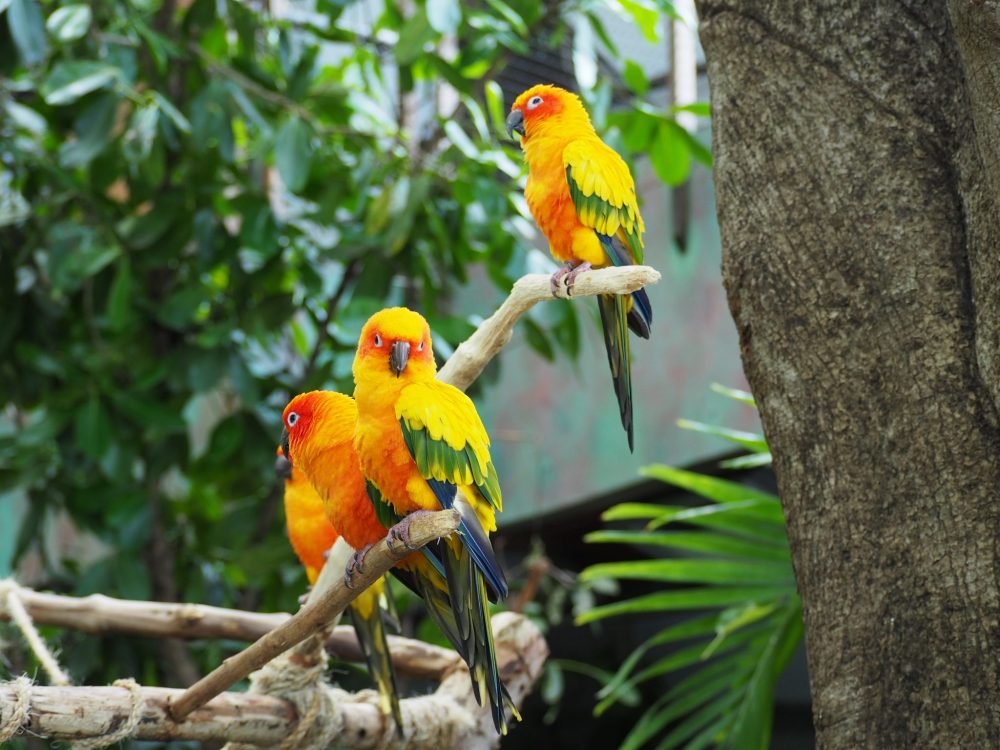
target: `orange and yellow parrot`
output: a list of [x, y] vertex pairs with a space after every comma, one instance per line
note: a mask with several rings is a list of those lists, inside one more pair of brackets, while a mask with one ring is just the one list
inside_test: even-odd
[[[284, 479], [284, 504], [289, 538], [294, 551], [305, 568], [310, 584], [314, 584], [326, 562], [326, 557], [338, 538], [338, 533], [327, 514], [322, 500], [303, 471], [293, 470], [292, 464], [284, 454], [283, 446], [278, 449], [275, 469], [277, 474]], [[383, 578], [351, 602], [350, 611], [357, 636], [380, 696], [380, 706], [384, 715], [393, 717], [398, 731], [402, 736], [403, 725], [393, 668], [383, 618], [389, 596]], [[345, 534], [344, 542], [351, 543]]]
[[[588, 269], [643, 263], [643, 222], [638, 208], [633, 178], [624, 159], [598, 137], [578, 96], [552, 85], [537, 85], [522, 93], [514, 102], [505, 124], [510, 135], [518, 131], [529, 172], [524, 196], [531, 212], [549, 244], [553, 257], [567, 264], [551, 277], [554, 295], [563, 276], [569, 293], [578, 274]], [[629, 328], [640, 337], [649, 339], [653, 311], [646, 292], [641, 289], [629, 295], [598, 295], [598, 300], [608, 358], [623, 425], [627, 433], [630, 452], [634, 445]]]
[[[367, 548], [385, 537], [387, 529], [399, 520], [388, 505], [371, 500], [354, 445], [354, 438], [358, 420], [358, 409], [352, 397], [330, 391], [314, 391], [298, 395], [289, 402], [283, 413], [285, 453], [296, 468], [307, 476], [321, 497], [330, 520], [341, 532], [345, 541], [358, 551], [352, 564], [361, 568]], [[431, 616], [468, 665], [478, 701], [484, 688], [490, 697], [495, 722], [504, 722], [502, 705], [513, 707], [496, 674], [495, 661], [486, 661], [486, 654], [468, 634], [457, 618], [441, 563], [432, 556], [416, 552], [399, 561], [392, 573], [423, 599]], [[506, 723], [500, 723], [497, 731], [505, 731]]]
[[502, 734], [508, 729], [504, 706], [510, 703], [498, 674], [489, 611], [489, 588], [499, 599], [507, 595], [507, 582], [490, 544], [489, 533], [496, 529], [495, 513], [501, 510], [501, 491], [489, 451], [489, 438], [472, 402], [461, 390], [437, 380], [429, 326], [419, 314], [405, 308], [391, 308], [374, 314], [363, 327], [353, 367], [358, 418], [354, 441], [374, 504], [402, 521], [389, 535], [409, 546], [408, 523], [416, 512], [456, 508], [461, 517], [458, 533], [433, 547], [433, 552], [441, 560], [478, 699], [484, 691], [489, 697], [495, 725]]

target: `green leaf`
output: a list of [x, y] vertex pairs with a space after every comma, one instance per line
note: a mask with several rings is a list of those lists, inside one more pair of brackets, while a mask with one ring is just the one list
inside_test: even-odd
[[426, 12], [429, 24], [437, 33], [447, 34], [454, 33], [457, 29], [462, 19], [461, 7], [458, 0], [427, 0]]
[[772, 464], [772, 455], [769, 451], [765, 453], [755, 453], [724, 460], [719, 462], [719, 467], [734, 470], [743, 470]]
[[688, 143], [687, 132], [674, 121], [662, 121], [657, 130], [657, 134], [649, 154], [653, 168], [659, 178], [668, 185], [673, 186], [682, 184], [690, 174], [692, 153]]
[[127, 160], [135, 165], [145, 162], [151, 154], [157, 134], [157, 127], [160, 115], [158, 107], [154, 105], [147, 105], [136, 109], [130, 121], [130, 125], [123, 138], [123, 152]]
[[423, 51], [425, 46], [435, 38], [435, 30], [431, 25], [425, 12], [418, 10], [405, 24], [401, 30], [394, 52], [397, 60], [402, 65], [407, 65], [413, 62]]
[[186, 134], [191, 133], [191, 125], [187, 118], [167, 99], [157, 91], [151, 91], [151, 97], [160, 109], [174, 125], [177, 129]]
[[41, 86], [41, 92], [46, 103], [56, 106], [68, 104], [91, 92], [104, 87], [117, 78], [119, 69], [104, 63], [93, 61], [73, 61], [71, 62], [61, 62], [55, 65]]
[[577, 624], [583, 624], [610, 617], [634, 613], [676, 611], [732, 606], [749, 601], [770, 601], [779, 596], [794, 593], [794, 587], [784, 590], [777, 587], [711, 587], [692, 589], [663, 591], [601, 606], [580, 615], [576, 620]]
[[77, 412], [75, 424], [75, 439], [80, 450], [94, 460], [100, 459], [108, 448], [112, 433], [111, 423], [97, 396], [93, 396]]
[[647, 0], [618, 0], [621, 6], [631, 17], [649, 43], [657, 44], [659, 40], [661, 21], [659, 12], [655, 5]]
[[604, 563], [590, 566], [579, 576], [582, 581], [595, 577], [697, 584], [755, 584], [781, 587], [785, 589], [794, 584], [794, 576], [790, 562], [776, 562], [760, 560], [750, 561], [732, 561], [708, 559], [657, 559]]
[[529, 29], [522, 16], [511, 6], [502, 0], [487, 0], [487, 4], [501, 17], [509, 24], [515, 33], [522, 37], [527, 37], [529, 34]]
[[487, 109], [490, 118], [492, 130], [498, 134], [505, 134], [506, 121], [503, 90], [500, 85], [495, 81], [490, 80], [484, 83], [484, 91]]
[[555, 352], [552, 345], [543, 329], [529, 317], [526, 316], [521, 319], [522, 326], [525, 334], [525, 338], [529, 346], [548, 361], [554, 361], [555, 357]]
[[736, 538], [728, 535], [702, 531], [649, 532], [626, 530], [601, 530], [585, 535], [585, 541], [592, 543], [606, 543], [660, 546], [673, 549], [717, 554], [724, 556], [771, 560], [787, 560], [790, 556], [789, 550], [774, 547]]
[[642, 96], [649, 90], [649, 82], [642, 67], [633, 60], [629, 59], [625, 63], [625, 67], [623, 73], [623, 78], [629, 89], [638, 95]]
[[312, 140], [312, 127], [301, 118], [293, 115], [285, 122], [277, 133], [274, 151], [275, 162], [280, 175], [288, 190], [298, 192], [304, 188], [309, 176], [313, 151]]
[[780, 626], [771, 636], [763, 653], [759, 659], [747, 686], [746, 693], [732, 729], [726, 738], [725, 747], [737, 750], [754, 748], [764, 750], [769, 747], [772, 721], [774, 686], [801, 637], [802, 627], [801, 609], [797, 606], [789, 608]]
[[676, 424], [682, 428], [706, 434], [713, 435], [742, 446], [756, 453], [765, 453], [769, 451], [767, 444], [762, 435], [735, 430], [685, 419], [679, 419]]
[[90, 6], [85, 4], [72, 4], [57, 8], [49, 17], [46, 23], [47, 31], [60, 41], [70, 41], [84, 37], [89, 28], [92, 18]]
[[640, 473], [644, 476], [656, 479], [689, 491], [713, 501], [723, 503], [729, 503], [753, 500], [765, 503], [774, 503], [780, 505], [777, 496], [736, 482], [662, 465], [650, 465], [640, 469]]
[[670, 108], [672, 113], [686, 112], [694, 114], [700, 117], [709, 118], [710, 116], [710, 104], [707, 102], [696, 102], [684, 105], [675, 105]]
[[31, 66], [35, 65], [43, 60], [47, 53], [47, 45], [43, 18], [38, 5], [34, 0], [12, 0], [7, 13], [10, 34], [25, 64]]
[[714, 392], [732, 399], [749, 406], [756, 408], [756, 403], [754, 398], [751, 393], [738, 389], [730, 388], [717, 383], [712, 383], [709, 388]]
[[109, 327], [115, 331], [120, 331], [125, 328], [129, 320], [132, 285], [132, 275], [128, 261], [123, 258], [119, 263], [108, 294], [106, 312]]
[[116, 109], [120, 99], [110, 91], [98, 97], [84, 109], [74, 123], [73, 128], [76, 139], [64, 141], [59, 150], [59, 161], [62, 166], [70, 168], [88, 164], [101, 152], [113, 137]]
[[647, 524], [647, 530], [652, 531], [669, 523], [684, 522], [697, 524], [707, 518], [722, 516], [731, 516], [744, 521], [753, 519], [763, 523], [772, 525], [775, 534], [785, 535], [785, 523], [780, 505], [775, 501], [765, 501], [752, 499], [727, 503], [711, 504], [690, 508], [679, 508]]

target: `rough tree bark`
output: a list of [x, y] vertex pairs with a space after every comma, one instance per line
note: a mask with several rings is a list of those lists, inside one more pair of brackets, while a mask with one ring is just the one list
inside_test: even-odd
[[1000, 428], [1000, 4], [994, 0], [894, 1], [698, 0], [712, 96], [717, 201], [724, 247], [723, 274], [747, 372], [773, 452], [805, 611], [806, 639], [819, 744], [824, 748], [1000, 748]]

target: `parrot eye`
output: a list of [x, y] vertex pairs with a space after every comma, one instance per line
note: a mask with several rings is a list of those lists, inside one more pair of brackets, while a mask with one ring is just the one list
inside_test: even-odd
[[374, 337], [374, 346], [377, 347], [381, 347], [383, 342], [381, 337], [377, 332]]
[[290, 429], [296, 424], [299, 419], [298, 413], [294, 412], [290, 412], [287, 416], [287, 423]]
[[421, 340], [417, 347], [417, 351], [419, 352], [423, 351], [424, 345], [424, 344], [423, 340]]
[[536, 96], [528, 101], [527, 107], [529, 110], [533, 110], [542, 103], [543, 99], [539, 96]]

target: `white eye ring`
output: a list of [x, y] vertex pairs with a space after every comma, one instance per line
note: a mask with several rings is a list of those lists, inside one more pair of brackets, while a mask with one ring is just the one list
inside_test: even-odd
[[287, 423], [289, 427], [293, 427], [297, 422], [299, 418], [298, 413], [294, 412], [290, 412], [287, 416]]
[[418, 345], [417, 350], [418, 352], [423, 350], [424, 346], [424, 343], [422, 339]]
[[527, 107], [529, 110], [533, 110], [542, 103], [543, 99], [539, 96], [535, 96], [527, 102]]
[[377, 332], [374, 337], [374, 346], [377, 347], [381, 347], [382, 345], [382, 339], [381, 337]]

